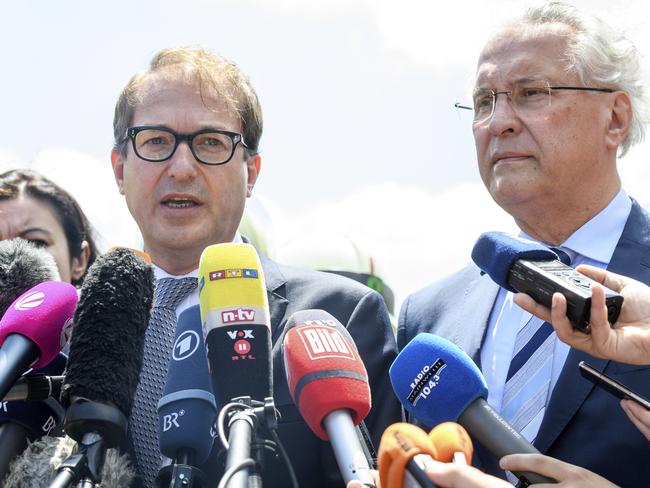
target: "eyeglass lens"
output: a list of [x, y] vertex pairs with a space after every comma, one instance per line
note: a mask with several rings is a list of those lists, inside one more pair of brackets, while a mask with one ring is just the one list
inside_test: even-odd
[[[139, 157], [146, 159], [157, 161], [161, 161], [170, 157], [176, 148], [177, 143], [175, 134], [171, 132], [160, 129], [145, 129], [137, 133], [134, 140], [135, 150]], [[203, 162], [213, 164], [222, 163], [230, 159], [233, 152], [234, 143], [230, 136], [215, 132], [198, 133], [192, 137], [191, 144], [192, 151], [197, 159]]]

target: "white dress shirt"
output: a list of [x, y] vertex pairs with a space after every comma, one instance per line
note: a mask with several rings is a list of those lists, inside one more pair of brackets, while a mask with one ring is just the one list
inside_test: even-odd
[[[198, 279], [198, 268], [184, 275], [172, 275], [154, 264], [153, 267], [156, 282], [163, 278], [170, 278], [181, 279], [187, 277], [193, 277]], [[190, 293], [176, 308], [176, 313], [177, 317], [186, 309], [199, 303], [199, 292], [198, 287]], [[235, 243], [243, 243], [243, 240], [237, 231], [232, 242]]]

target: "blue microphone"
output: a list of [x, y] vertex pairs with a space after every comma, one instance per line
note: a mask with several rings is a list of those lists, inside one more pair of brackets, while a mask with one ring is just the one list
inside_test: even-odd
[[[591, 305], [591, 287], [594, 281], [570, 267], [570, 258], [566, 253], [558, 249], [550, 249], [539, 243], [500, 232], [486, 232], [479, 237], [472, 251], [472, 259], [481, 270], [486, 273], [500, 286], [508, 291], [526, 293], [536, 301], [549, 308], [551, 307], [553, 294], [558, 292], [564, 295], [567, 301], [567, 316], [575, 328], [589, 334], [589, 321]], [[624, 298], [612, 290], [605, 288], [609, 323], [616, 323]]]
[[163, 395], [158, 404], [159, 425], [158, 430], [160, 449], [161, 453], [175, 461], [170, 471], [169, 467], [164, 468], [158, 476], [163, 486], [167, 483], [167, 478], [171, 476], [169, 487], [181, 486], [188, 487], [195, 481], [202, 485], [203, 474], [195, 466], [201, 465], [207, 460], [213, 445], [212, 427], [217, 413], [216, 403], [211, 386], [212, 382], [208, 369], [207, 354], [202, 329], [199, 305], [195, 305], [182, 312], [179, 316], [176, 331], [176, 336], [169, 363]]
[[[409, 414], [429, 428], [446, 421], [456, 421], [499, 459], [505, 455], [519, 453], [540, 453], [526, 439], [503, 419], [485, 400], [487, 393], [486, 383], [479, 369], [469, 356], [453, 343], [441, 337], [427, 333], [421, 333], [405, 346], [391, 366], [389, 372], [392, 386], [399, 400]], [[555, 481], [534, 473], [515, 471], [515, 475], [529, 483], [554, 483]]]
[[510, 272], [517, 260], [544, 261], [555, 261], [560, 259], [557, 253], [540, 243], [504, 233], [495, 231], [481, 234], [473, 247], [471, 255], [473, 261], [481, 270], [489, 275], [491, 279], [501, 287], [514, 293], [518, 291], [510, 284]]
[[[25, 450], [29, 442], [33, 442], [59, 428], [66, 413], [57, 398], [50, 397], [40, 401], [0, 401], [0, 481], [4, 478], [8, 472], [9, 465], [14, 458]], [[59, 353], [50, 363], [42, 368], [32, 371], [28, 374], [53, 376], [62, 374], [66, 366], [67, 356], [63, 353]]]

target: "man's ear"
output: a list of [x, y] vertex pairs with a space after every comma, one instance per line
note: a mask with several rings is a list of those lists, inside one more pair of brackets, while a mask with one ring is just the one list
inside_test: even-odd
[[247, 197], [251, 197], [253, 189], [260, 172], [261, 166], [261, 156], [258, 154], [253, 155], [245, 162], [247, 169]]
[[113, 149], [111, 152], [111, 162], [114, 175], [120, 194], [124, 194], [123, 189], [123, 178], [124, 162], [124, 158], [117, 150]]
[[628, 94], [621, 91], [617, 91], [612, 94], [614, 98], [610, 106], [611, 114], [606, 134], [606, 144], [609, 149], [616, 150], [625, 140], [631, 127], [633, 115], [632, 107], [630, 98]]

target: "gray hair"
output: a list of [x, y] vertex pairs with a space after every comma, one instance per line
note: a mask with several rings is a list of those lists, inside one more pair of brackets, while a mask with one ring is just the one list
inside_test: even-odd
[[550, 24], [564, 24], [572, 30], [572, 35], [568, 40], [568, 48], [565, 54], [565, 60], [568, 70], [576, 72], [583, 84], [589, 83], [627, 93], [631, 100], [632, 114], [632, 122], [626, 138], [619, 148], [619, 156], [624, 156], [631, 147], [645, 139], [645, 125], [648, 119], [648, 108], [647, 91], [644, 85], [638, 50], [633, 43], [621, 32], [616, 30], [597, 17], [581, 11], [576, 7], [552, 0], [539, 5], [528, 7], [521, 19], [510, 26], [516, 29], [523, 29], [541, 27]]

